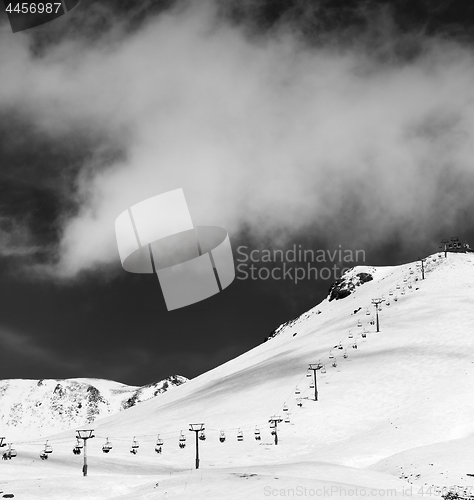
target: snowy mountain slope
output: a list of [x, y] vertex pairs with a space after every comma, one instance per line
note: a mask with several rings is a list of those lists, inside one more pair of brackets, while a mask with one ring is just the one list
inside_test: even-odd
[[108, 380], [82, 378], [59, 380], [54, 379], [32, 380], [0, 380], [0, 425], [3, 433], [7, 433], [13, 438], [15, 434], [23, 438], [39, 436], [68, 429], [72, 426], [90, 424], [100, 417], [121, 411], [165, 392], [171, 387], [177, 386], [187, 381], [186, 377], [172, 376], [161, 381], [141, 387], [135, 387]]
[[[207, 439], [200, 442], [202, 484], [194, 484], [194, 498], [206, 498], [206, 492], [222, 492], [208, 498], [265, 498], [265, 485], [315, 487], [326, 481], [349, 487], [358, 484], [366, 488], [396, 485], [398, 493], [411, 484], [400, 478], [400, 464], [414, 486], [428, 484], [443, 485], [443, 474], [454, 484], [466, 483], [469, 464], [456, 459], [438, 469], [439, 473], [412, 473], [424, 463], [432, 463], [437, 449], [455, 450], [474, 463], [470, 445], [474, 429], [474, 404], [470, 395], [474, 380], [473, 336], [474, 314], [474, 257], [468, 254], [448, 254], [447, 260], [434, 255], [426, 260], [425, 280], [421, 280], [416, 264], [374, 268], [361, 265], [348, 272], [344, 279], [355, 283], [358, 273], [369, 273], [374, 279], [356, 285], [348, 296], [322, 303], [278, 330], [278, 335], [248, 352], [155, 399], [94, 422], [95, 438], [89, 442], [90, 466], [98, 474], [144, 474], [141, 498], [187, 498], [183, 483], [195, 481], [198, 472], [194, 472], [194, 436], [187, 430], [190, 422], [205, 422]], [[31, 465], [40, 444], [16, 443], [20, 456], [7, 464], [14, 476], [26, 467], [33, 477], [56, 472], [73, 475], [79, 473], [81, 460], [69, 452], [74, 443], [74, 433], [70, 431], [51, 437], [56, 449], [47, 464]], [[319, 401], [313, 401], [314, 392], [306, 375], [308, 363], [324, 364], [326, 373], [318, 372]], [[279, 445], [274, 446], [268, 423], [270, 415], [285, 416], [284, 405], [289, 409], [290, 423], [279, 423]], [[371, 320], [375, 312], [371, 299], [383, 296], [379, 334]], [[102, 454], [101, 448], [106, 436], [115, 444], [109, 455]], [[132, 437], [137, 436], [141, 446], [136, 456], [129, 454]], [[155, 454], [154, 446], [158, 432], [164, 440], [162, 455]], [[178, 449], [179, 430], [187, 436], [188, 447]], [[257, 424], [263, 439], [257, 442], [252, 435]], [[220, 429], [225, 429], [227, 440], [221, 444], [218, 439]], [[160, 483], [159, 495], [149, 479], [150, 475]], [[236, 440], [239, 428], [244, 433], [243, 443]], [[236, 471], [256, 475], [235, 478]], [[330, 498], [347, 497], [338, 490]], [[299, 396], [304, 407], [297, 406]]]
[[[468, 394], [473, 373], [472, 366], [465, 354], [473, 347], [473, 339], [466, 333], [474, 318], [469, 309], [460, 315], [457, 308], [470, 302], [474, 290], [469, 286], [474, 267], [465, 255], [452, 255], [447, 263], [433, 262], [424, 282], [419, 281], [402, 295], [400, 286], [410, 277], [409, 270], [413, 265], [377, 269], [374, 273], [374, 281], [363, 284], [353, 295], [338, 301], [325, 301], [316, 307], [322, 314], [297, 322], [270, 341], [192, 381], [189, 385], [164, 396], [159, 402], [151, 402], [141, 409], [104, 421], [101, 425], [124, 432], [132, 417], [145, 426], [155, 429], [156, 425], [144, 411], [149, 408], [150, 412], [159, 411], [164, 431], [176, 427], [176, 422], [197, 419], [214, 428], [248, 427], [265, 421], [274, 413], [281, 413], [284, 401], [291, 406], [295, 419], [305, 421], [305, 415], [311, 415], [311, 422], [325, 430], [323, 443], [316, 435], [311, 437], [320, 447], [329, 442], [347, 441], [352, 434], [356, 440], [361, 430], [378, 426], [391, 433], [409, 421], [410, 435], [404, 432], [406, 444], [397, 438], [398, 450], [407, 444], [420, 446], [432, 441], [442, 430], [447, 438], [457, 438], [470, 429], [470, 415], [473, 408], [466, 398], [466, 415], [460, 419], [456, 410], [449, 411], [439, 405], [441, 394], [445, 403]], [[303, 398], [311, 395], [305, 375], [307, 364], [319, 360], [326, 364], [327, 374], [320, 376], [320, 402], [305, 404], [309, 411], [297, 408], [294, 388], [300, 382]], [[384, 294], [387, 299], [391, 288], [398, 298], [380, 312], [381, 333], [377, 335], [369, 321], [374, 309], [370, 299]], [[340, 362], [337, 368], [330, 367], [328, 355], [331, 348]], [[349, 357], [342, 360], [342, 351], [332, 348], [341, 341]], [[356, 335], [359, 349], [352, 349], [353, 339], [348, 339], [349, 329]], [[453, 372], [459, 375], [456, 394], [452, 392]], [[386, 453], [379, 451], [363, 462], [369, 462]], [[364, 328], [370, 330], [364, 342], [360, 335]], [[370, 307], [371, 315], [365, 315], [366, 307]], [[358, 318], [363, 327], [356, 327]], [[347, 453], [344, 460], [348, 464]]]

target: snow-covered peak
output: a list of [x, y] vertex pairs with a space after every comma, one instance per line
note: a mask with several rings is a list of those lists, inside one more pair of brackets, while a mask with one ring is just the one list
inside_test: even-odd
[[188, 380], [184, 377], [176, 375], [142, 387], [129, 386], [115, 381], [91, 378], [25, 380], [21, 379], [0, 380], [0, 424], [3, 432], [12, 436], [19, 435], [23, 438], [30, 436], [36, 437], [68, 429], [73, 426], [90, 424], [98, 418], [116, 413], [163, 393], [173, 387], [181, 385]]

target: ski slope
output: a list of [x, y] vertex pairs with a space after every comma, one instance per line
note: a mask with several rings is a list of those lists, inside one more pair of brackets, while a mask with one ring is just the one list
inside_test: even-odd
[[[0, 489], [22, 498], [145, 498], [213, 498], [246, 499], [298, 497], [343, 498], [368, 495], [372, 498], [438, 496], [444, 487], [468, 488], [474, 481], [474, 454], [473, 450], [474, 404], [470, 393], [474, 382], [473, 336], [474, 314], [474, 255], [449, 253], [447, 259], [436, 254], [427, 258], [424, 281], [415, 263], [381, 268], [359, 266], [344, 276], [352, 281], [359, 272], [370, 273], [374, 279], [356, 287], [352, 294], [342, 300], [326, 300], [281, 329], [275, 337], [244, 354], [158, 397], [93, 423], [95, 438], [89, 441], [89, 477], [81, 477], [82, 457], [70, 453], [75, 442], [73, 430], [49, 437], [55, 451], [46, 462], [38, 459], [42, 441], [14, 443], [19, 457], [1, 463]], [[201, 468], [194, 471], [194, 433], [188, 432], [189, 423], [204, 422], [207, 440], [199, 441]], [[278, 424], [279, 445], [274, 445], [268, 422], [271, 415], [285, 416], [284, 406], [288, 406], [290, 422]], [[323, 363], [326, 373], [317, 372], [318, 402], [307, 376], [308, 363]], [[370, 321], [376, 310], [370, 300], [383, 296], [390, 304], [382, 303], [379, 334]], [[128, 453], [134, 435], [141, 445], [136, 456]], [[114, 443], [109, 455], [101, 452], [106, 436]], [[164, 443], [161, 455], [154, 452], [158, 432]], [[180, 430], [187, 437], [187, 448], [178, 448]], [[254, 439], [255, 426], [261, 430], [261, 442]], [[219, 430], [225, 430], [226, 442], [219, 443]], [[243, 431], [244, 441], [237, 441], [237, 431]], [[304, 406], [297, 406], [299, 396]]]

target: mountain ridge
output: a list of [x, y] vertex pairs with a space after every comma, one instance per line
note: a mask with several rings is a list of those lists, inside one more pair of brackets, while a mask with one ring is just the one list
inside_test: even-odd
[[131, 386], [110, 380], [94, 378], [40, 379], [8, 379], [0, 380], [0, 424], [4, 433], [14, 435], [19, 431], [22, 436], [40, 436], [53, 432], [59, 432], [78, 425], [90, 425], [98, 418], [124, 410], [164, 393], [169, 389], [187, 382], [187, 378], [177, 375], [172, 375], [162, 380], [142, 386]]

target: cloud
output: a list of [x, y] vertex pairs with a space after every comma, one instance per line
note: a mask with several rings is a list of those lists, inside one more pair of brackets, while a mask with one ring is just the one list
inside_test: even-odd
[[38, 252], [40, 248], [31, 243], [31, 236], [26, 225], [19, 224], [14, 220], [4, 217], [0, 217], [0, 256], [5, 257], [23, 257], [32, 255]]
[[[339, 244], [342, 239], [364, 248], [401, 232], [403, 242], [431, 240], [440, 227], [451, 225], [461, 213], [473, 207], [474, 172], [471, 165], [474, 149], [474, 72], [472, 48], [450, 41], [432, 38], [418, 39], [418, 56], [407, 59], [375, 57], [358, 44], [344, 50], [336, 44], [310, 46], [284, 28], [270, 36], [250, 37], [215, 14], [211, 2], [167, 12], [151, 18], [139, 31], [90, 44], [77, 38], [50, 47], [41, 57], [32, 56], [26, 35], [11, 37], [1, 33], [0, 62], [4, 76], [0, 94], [0, 107], [17, 107], [35, 126], [61, 141], [72, 140], [79, 129], [103, 135], [125, 153], [112, 162], [102, 163], [100, 154], [85, 161], [76, 184], [77, 213], [63, 218], [58, 260], [49, 271], [68, 278], [85, 269], [96, 269], [118, 261], [114, 232], [114, 219], [129, 206], [151, 196], [182, 186], [196, 225], [219, 221], [234, 235], [245, 227], [256, 237], [278, 246], [309, 230]], [[390, 32], [383, 47], [387, 56], [397, 34]]]

